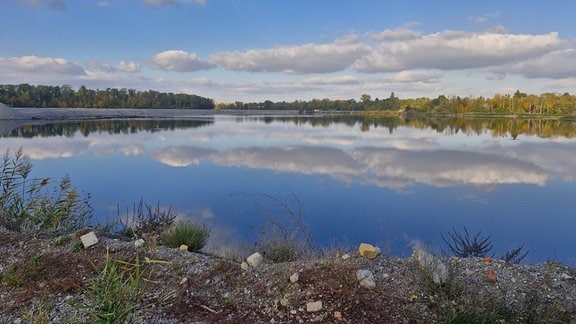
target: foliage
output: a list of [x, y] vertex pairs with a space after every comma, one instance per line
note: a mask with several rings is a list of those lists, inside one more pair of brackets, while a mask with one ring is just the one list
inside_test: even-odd
[[41, 108], [45, 107], [62, 108], [76, 107], [89, 108], [159, 108], [214, 109], [214, 100], [195, 95], [164, 93], [151, 90], [147, 91], [138, 91], [134, 89], [123, 89], [109, 88], [102, 90], [93, 90], [81, 85], [76, 92], [70, 85], [56, 86], [21, 84], [17, 85], [0, 85], [0, 101], [14, 107], [36, 107]]
[[210, 229], [201, 224], [194, 222], [180, 221], [161, 236], [162, 242], [167, 246], [176, 248], [182, 245], [187, 245], [190, 252], [198, 252], [205, 246], [210, 235]]
[[127, 211], [125, 216], [117, 218], [120, 226], [121, 227], [114, 232], [114, 228], [116, 224], [109, 224], [107, 227], [107, 231], [113, 231], [112, 235], [120, 238], [129, 240], [136, 238], [141, 238], [148, 234], [158, 237], [172, 226], [177, 215], [170, 206], [166, 209], [161, 209], [159, 201], [155, 207], [153, 207], [147, 204], [141, 199], [138, 203], [133, 206], [132, 215]]
[[132, 319], [131, 317], [137, 306], [140, 300], [141, 295], [139, 290], [142, 276], [138, 254], [134, 264], [119, 260], [113, 260], [110, 256], [109, 251], [107, 251], [104, 267], [100, 269], [94, 264], [93, 265], [99, 275], [95, 278], [91, 278], [88, 293], [92, 302], [85, 307], [92, 311], [93, 323], [123, 323]]
[[28, 179], [33, 166], [29, 159], [25, 157], [21, 148], [13, 156], [8, 149], [3, 157], [0, 167], [0, 225], [10, 230], [17, 231], [29, 231], [49, 233], [69, 233], [84, 226], [91, 216], [92, 209], [88, 202], [90, 195], [82, 197], [72, 186], [70, 178], [66, 176], [62, 178], [59, 184], [49, 192], [51, 178], [37, 179]]

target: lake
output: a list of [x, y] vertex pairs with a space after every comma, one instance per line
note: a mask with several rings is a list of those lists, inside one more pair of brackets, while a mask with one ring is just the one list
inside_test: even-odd
[[75, 188], [91, 194], [91, 204], [94, 208], [93, 222], [102, 222], [124, 214], [142, 199], [150, 205], [170, 207], [183, 219], [201, 220], [213, 230], [209, 249], [216, 250], [253, 245], [262, 226], [271, 220], [285, 218], [283, 207], [297, 213], [309, 224], [316, 247], [347, 246], [354, 249], [362, 242], [378, 245], [387, 253], [399, 256], [409, 256], [414, 246], [427, 245], [437, 249], [447, 249], [440, 235], [466, 227], [472, 235], [480, 231], [491, 238], [496, 256], [524, 244], [529, 253], [523, 263], [555, 260], [576, 266], [576, 122], [572, 120], [418, 118], [333, 116], [240, 116], [218, 114], [183, 117], [178, 119], [135, 119], [56, 122], [15, 126], [1, 122], [0, 149], [16, 151], [21, 146], [34, 165], [32, 176], [60, 178], [68, 173]]

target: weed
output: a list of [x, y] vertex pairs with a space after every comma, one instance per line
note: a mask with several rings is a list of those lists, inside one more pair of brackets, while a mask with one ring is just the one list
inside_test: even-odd
[[20, 232], [25, 231], [52, 233], [69, 233], [85, 225], [91, 215], [92, 210], [88, 202], [90, 195], [82, 196], [73, 188], [69, 177], [65, 176], [56, 187], [52, 189], [52, 193], [45, 192], [51, 182], [51, 178], [37, 179], [29, 179], [29, 175], [32, 169], [32, 165], [29, 159], [25, 157], [21, 147], [13, 156], [7, 149], [0, 163], [0, 225], [9, 230]]
[[297, 194], [292, 191], [285, 197], [278, 197], [266, 194], [250, 193], [241, 193], [245, 195], [252, 195], [260, 198], [256, 202], [257, 208], [267, 216], [266, 224], [261, 228], [256, 228], [258, 239], [256, 246], [261, 250], [265, 257], [274, 262], [282, 262], [293, 261], [299, 258], [305, 254], [313, 252], [313, 241], [310, 229], [304, 218], [303, 203]]
[[74, 253], [76, 253], [82, 250], [84, 247], [83, 243], [81, 241], [77, 241], [70, 247], [70, 251]]
[[[140, 293], [139, 289], [142, 278], [138, 254], [134, 264], [119, 260], [113, 260], [107, 249], [105, 263], [102, 269], [93, 264], [93, 265], [99, 276], [90, 280], [89, 293], [92, 302], [86, 308], [91, 310], [94, 323], [121, 323], [132, 320], [133, 314], [140, 300]], [[124, 269], [120, 268], [124, 265]]]
[[466, 227], [464, 227], [464, 234], [457, 232], [454, 228], [452, 233], [448, 232], [449, 240], [441, 234], [443, 240], [448, 246], [450, 250], [455, 256], [462, 257], [484, 257], [492, 250], [493, 246], [489, 237], [479, 237], [482, 232], [478, 232], [472, 239]]
[[[448, 238], [441, 234], [443, 240], [446, 244], [453, 255], [464, 258], [469, 257], [485, 257], [494, 247], [489, 236], [481, 237], [481, 232], [479, 232], [473, 237], [471, 237], [466, 227], [463, 227], [465, 233], [458, 232], [454, 229], [448, 233]], [[501, 259], [507, 262], [516, 263], [520, 263], [527, 255], [529, 251], [523, 252], [524, 244], [523, 244], [516, 248], [506, 252], [502, 255]]]
[[[154, 207], [147, 204], [142, 199], [136, 204], [135, 202], [131, 215], [127, 209], [125, 217], [121, 217], [118, 207], [118, 221], [111, 224], [107, 224], [103, 229], [110, 232], [115, 236], [122, 239], [131, 240], [137, 238], [141, 238], [145, 235], [152, 235], [158, 237], [172, 226], [177, 215], [170, 206], [166, 209], [160, 209], [160, 202]], [[120, 229], [113, 231], [119, 224]]]
[[172, 247], [178, 247], [182, 245], [188, 245], [188, 251], [194, 252], [198, 252], [205, 246], [210, 234], [210, 229], [201, 224], [193, 222], [187, 222], [181, 221], [174, 226], [162, 235], [161, 238], [162, 242], [167, 246]]
[[68, 236], [63, 235], [58, 237], [53, 241], [53, 242], [55, 246], [61, 246], [65, 244], [70, 241], [70, 237]]

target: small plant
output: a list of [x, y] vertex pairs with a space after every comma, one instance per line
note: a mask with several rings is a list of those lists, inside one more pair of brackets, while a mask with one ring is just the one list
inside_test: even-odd
[[[120, 216], [119, 207], [118, 210], [118, 222], [121, 228], [112, 234], [122, 239], [130, 240], [137, 238], [142, 238], [146, 234], [158, 237], [172, 226], [177, 215], [170, 206], [166, 209], [160, 209], [160, 202], [154, 207], [147, 204], [141, 199], [138, 204], [134, 204], [132, 214], [127, 211], [124, 217]], [[113, 228], [118, 224], [115, 222], [102, 227], [105, 231], [113, 232]]]
[[[136, 308], [140, 300], [140, 293], [139, 289], [142, 278], [138, 254], [134, 264], [119, 260], [113, 260], [107, 250], [105, 264], [101, 270], [93, 264], [99, 276], [91, 280], [89, 288], [89, 293], [92, 302], [86, 308], [91, 310], [94, 323], [123, 323], [132, 320], [132, 315]], [[123, 270], [121, 266], [125, 266]]]
[[448, 239], [441, 234], [443, 240], [448, 246], [451, 252], [456, 256], [465, 258], [468, 257], [484, 257], [493, 249], [493, 245], [489, 237], [480, 237], [481, 232], [478, 232], [472, 239], [466, 227], [464, 227], [464, 234], [453, 229], [453, 231], [448, 233], [449, 239]]
[[529, 252], [529, 250], [528, 250], [523, 253], [521, 252], [524, 248], [524, 244], [522, 244], [522, 245], [505, 253], [505, 254], [500, 258], [506, 262], [513, 263], [519, 263], [526, 257]]
[[254, 228], [258, 238], [256, 245], [266, 258], [273, 262], [284, 262], [293, 261], [308, 253], [313, 252], [313, 238], [309, 227], [304, 218], [303, 203], [298, 195], [291, 191], [286, 197], [278, 197], [266, 194], [257, 194], [243, 193], [255, 196], [260, 199], [256, 202], [258, 208], [267, 216], [266, 221], [263, 227]]
[[210, 235], [211, 230], [199, 223], [180, 221], [160, 237], [164, 245], [175, 248], [183, 245], [187, 245], [190, 252], [198, 252], [205, 246]]
[[[454, 229], [448, 233], [448, 238], [441, 234], [443, 240], [448, 246], [453, 255], [464, 258], [469, 257], [486, 257], [493, 248], [493, 245], [489, 236], [481, 237], [481, 232], [479, 232], [473, 237], [471, 237], [466, 227], [464, 227], [464, 233], [458, 232]], [[504, 253], [500, 259], [510, 263], [519, 263], [526, 257], [529, 252], [528, 250], [523, 253], [524, 246], [523, 244], [518, 247]]]

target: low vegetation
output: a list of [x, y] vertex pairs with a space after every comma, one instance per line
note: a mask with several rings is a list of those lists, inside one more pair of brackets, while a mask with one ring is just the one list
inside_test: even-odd
[[53, 181], [49, 178], [31, 179], [30, 174], [32, 167], [30, 160], [24, 156], [21, 148], [13, 155], [8, 149], [2, 159], [0, 167], [0, 226], [13, 231], [39, 233], [56, 235], [69, 233], [85, 226], [92, 215], [92, 209], [89, 203], [90, 195], [83, 195], [73, 188], [69, 177], [65, 175], [56, 186], [52, 185]]
[[210, 229], [200, 223], [185, 221], [180, 221], [173, 226], [161, 235], [161, 242], [168, 247], [178, 248], [182, 245], [186, 245], [188, 247], [188, 251], [193, 252], [198, 252], [205, 246], [210, 234]]

